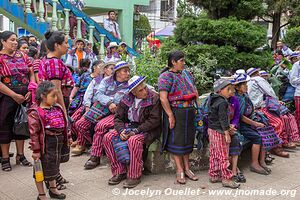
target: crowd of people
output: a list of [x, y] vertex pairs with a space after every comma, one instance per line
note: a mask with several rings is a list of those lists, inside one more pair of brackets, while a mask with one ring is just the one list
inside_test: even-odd
[[[47, 199], [43, 183], [48, 187], [50, 198], [65, 199], [66, 195], [58, 191], [66, 188], [67, 181], [60, 172], [60, 164], [69, 161], [69, 153], [78, 156], [89, 150], [91, 156], [84, 165], [84, 169], [91, 170], [100, 165], [101, 157], [105, 154], [110, 161], [112, 176], [107, 183], [115, 186], [125, 180], [122, 187], [133, 188], [140, 184], [149, 145], [162, 136], [162, 150], [171, 154], [176, 168], [176, 183], [185, 184], [187, 180], [196, 181], [200, 178], [191, 170], [189, 156], [194, 148], [196, 128], [202, 124], [194, 121], [204, 113], [196, 112], [195, 106], [208, 108], [207, 127], [210, 154], [209, 173], [209, 181], [213, 183], [221, 182], [224, 187], [237, 188], [246, 181], [246, 177], [238, 167], [238, 158], [243, 148], [243, 142], [248, 141], [252, 144], [250, 171], [269, 176], [272, 172], [268, 166], [274, 159], [270, 153], [283, 157], [290, 157], [285, 148], [293, 149], [300, 145], [300, 101], [299, 52], [288, 50], [282, 42], [278, 42], [278, 48], [274, 53], [275, 64], [271, 71], [272, 75], [258, 68], [242, 69], [236, 71], [231, 77], [221, 78], [215, 81], [212, 92], [200, 106], [199, 96], [193, 75], [185, 67], [185, 54], [180, 51], [170, 52], [166, 66], [158, 78], [158, 90], [146, 84], [147, 77], [132, 74], [130, 64], [122, 60], [122, 53], [126, 52], [126, 45], [112, 42], [107, 46], [107, 54], [104, 60], [98, 59], [86, 40], [78, 39], [74, 41], [74, 47], [69, 51], [68, 38], [62, 31], [47, 32], [41, 45], [34, 36], [18, 39], [15, 33], [6, 30], [0, 34], [0, 107], [1, 111], [0, 120], [1, 168], [8, 173], [11, 169], [9, 147], [14, 140], [17, 148], [16, 163], [25, 166], [33, 166], [24, 155], [24, 140], [28, 139], [34, 160], [40, 160], [43, 168], [44, 182], [35, 182], [38, 192], [38, 199]], [[20, 105], [27, 106], [29, 135], [20, 135], [13, 131], [14, 119]], [[291, 103], [295, 98], [295, 112]], [[199, 118], [204, 122], [204, 115]]]

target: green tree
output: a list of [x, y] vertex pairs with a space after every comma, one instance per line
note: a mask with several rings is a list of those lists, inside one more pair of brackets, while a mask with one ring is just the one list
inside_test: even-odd
[[300, 46], [300, 26], [298, 27], [294, 27], [288, 30], [284, 41], [285, 41], [286, 44], [288, 44], [288, 46], [294, 49], [299, 46]]
[[252, 19], [256, 16], [261, 15], [263, 11], [263, 5], [262, 7], [263, 0], [238, 0], [240, 1], [234, 0], [214, 0], [216, 1], [208, 0], [187, 0], [197, 6], [207, 10], [209, 17], [213, 19], [227, 18], [231, 16], [233, 16], [239, 19], [251, 20]]
[[[261, 17], [267, 22], [271, 23], [273, 24], [272, 29], [272, 46], [274, 49], [279, 38], [280, 29], [290, 24], [290, 23], [295, 24], [297, 24], [297, 20], [299, 20], [300, 8], [300, 0], [264, 0], [265, 6], [265, 11]], [[283, 19], [284, 18], [285, 23], [282, 23]]]

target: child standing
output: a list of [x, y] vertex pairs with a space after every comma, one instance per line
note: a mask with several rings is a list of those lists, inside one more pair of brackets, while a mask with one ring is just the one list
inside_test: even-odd
[[[41, 160], [43, 171], [45, 181], [49, 181], [49, 194], [51, 198], [61, 199], [65, 199], [66, 195], [62, 193], [59, 193], [56, 187], [56, 178], [60, 173], [61, 150], [63, 146], [68, 144], [67, 128], [67, 120], [62, 108], [60, 105], [56, 104], [57, 100], [57, 90], [54, 84], [48, 81], [43, 81], [38, 87], [36, 93], [36, 104], [28, 112], [28, 121], [31, 141], [30, 142], [31, 148], [33, 152], [32, 156], [34, 160]], [[38, 200], [47, 199], [44, 190], [43, 182], [35, 182], [39, 193]]]
[[[230, 98], [228, 99], [229, 105], [229, 112], [230, 126], [232, 131], [230, 133], [231, 137], [231, 141], [229, 149], [229, 153], [231, 165], [232, 166], [233, 180], [236, 182], [246, 183], [246, 179], [244, 175], [238, 168], [238, 158], [242, 150], [242, 147], [240, 139], [242, 137], [238, 131], [237, 130], [239, 125], [240, 113], [240, 105], [238, 100], [236, 96], [235, 95], [235, 86], [230, 84], [229, 88], [230, 94]], [[232, 82], [234, 85], [234, 79]]]
[[209, 106], [208, 123], [208, 129], [210, 148], [210, 161], [209, 172], [210, 182], [214, 183], [218, 182], [222, 182], [223, 187], [237, 188], [241, 185], [232, 180], [233, 174], [229, 168], [229, 146], [231, 139], [230, 132], [232, 132], [230, 126], [228, 101], [227, 100], [230, 96], [230, 87], [231, 83], [227, 80], [223, 79], [218, 79], [214, 84], [214, 92], [211, 96], [211, 101]]

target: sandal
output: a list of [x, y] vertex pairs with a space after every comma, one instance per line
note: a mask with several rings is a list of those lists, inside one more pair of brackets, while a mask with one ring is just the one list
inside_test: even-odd
[[65, 177], [64, 179], [60, 173], [59, 173], [57, 177], [56, 178], [56, 183], [59, 184], [66, 184], [70, 182], [65, 179]]
[[12, 170], [12, 168], [10, 162], [10, 158], [2, 158], [1, 162], [2, 168], [2, 170], [8, 172]]
[[177, 172], [176, 175], [176, 182], [180, 184], [186, 184], [186, 181], [184, 172]]
[[59, 189], [55, 187], [50, 187], [49, 191], [49, 195], [51, 198], [58, 199], [65, 199], [66, 197], [66, 195], [62, 193], [59, 194], [52, 192], [51, 188], [52, 189]]
[[186, 170], [188, 171], [185, 171], [185, 176], [189, 178], [190, 180], [194, 181], [198, 181], [199, 178], [190, 170]]
[[44, 194], [39, 194], [37, 198], [37, 200], [41, 200], [40, 197], [41, 196], [46, 196], [45, 192]]
[[56, 184], [58, 190], [64, 190], [68, 188], [64, 185], [62, 184], [61, 184]]
[[25, 154], [17, 154], [16, 159], [16, 164], [19, 165], [30, 167], [33, 165], [28, 161], [24, 155]]

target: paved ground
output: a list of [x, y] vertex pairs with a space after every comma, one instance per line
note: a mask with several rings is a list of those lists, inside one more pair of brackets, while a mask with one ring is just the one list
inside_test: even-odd
[[[291, 153], [291, 158], [287, 159], [276, 157], [275, 162], [272, 166], [272, 175], [267, 176], [259, 175], [249, 172], [248, 168], [249, 162], [249, 152], [245, 152], [240, 163], [245, 175], [247, 179], [247, 183], [243, 184], [239, 190], [223, 189], [220, 184], [212, 184], [208, 182], [207, 171], [201, 171], [197, 173], [200, 177], [200, 181], [194, 182], [188, 181], [185, 186], [174, 184], [174, 174], [160, 174], [144, 176], [140, 185], [134, 189], [127, 191], [122, 188], [122, 184], [115, 186], [107, 186], [107, 180], [111, 177], [110, 168], [106, 165], [102, 165], [94, 170], [88, 171], [83, 169], [84, 162], [88, 159], [88, 155], [83, 155], [79, 157], [72, 157], [68, 163], [62, 165], [62, 175], [71, 182], [66, 186], [69, 188], [64, 191], [67, 195], [67, 199], [74, 200], [79, 200], [126, 199], [147, 199], [151, 200], [160, 199], [191, 199], [231, 199], [235, 196], [235, 199], [273, 199], [277, 200], [288, 199], [300, 199], [300, 149]], [[0, 171], [0, 200], [28, 200], [36, 199], [37, 194], [32, 177], [32, 169], [15, 165], [15, 160], [11, 159], [13, 169], [10, 173]], [[30, 151], [26, 150], [26, 156], [30, 158]], [[11, 152], [14, 152], [14, 143], [11, 148]], [[251, 197], [251, 192], [255, 194]], [[219, 192], [214, 194], [211, 192]]]

